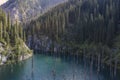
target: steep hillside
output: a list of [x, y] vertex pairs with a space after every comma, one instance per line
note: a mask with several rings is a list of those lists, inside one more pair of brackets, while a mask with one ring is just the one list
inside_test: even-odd
[[[54, 8], [53, 9], [37, 19], [32, 21], [31, 22], [26, 29], [26, 32], [30, 41], [29, 40], [29, 44], [31, 42], [32, 43], [31, 47], [34, 48], [38, 49], [42, 49], [45, 51], [55, 51], [74, 54], [82, 55], [84, 59], [86, 57], [90, 58], [90, 60], [94, 60], [98, 61], [98, 65], [100, 65], [102, 63], [106, 63], [111, 66], [115, 65], [114, 66], [116, 69], [116, 66], [120, 66], [120, 39], [120, 12], [120, 4], [119, 0], [69, 0], [69, 2], [62, 4]], [[47, 36], [46, 38], [40, 36]], [[36, 43], [37, 41], [37, 45]]]
[[4, 11], [0, 10], [0, 65], [7, 63], [13, 62], [26, 59], [30, 57], [31, 55], [32, 57], [32, 51], [26, 46], [25, 41], [25, 33], [20, 25], [16, 22], [16, 24], [14, 25], [12, 25], [8, 14], [7, 16]]
[[55, 6], [56, 5], [64, 2], [68, 0], [9, 0], [9, 1], [1, 6], [6, 12], [10, 12], [11, 15], [10, 15], [14, 22], [15, 19], [21, 21], [25, 21], [23, 22], [30, 20], [30, 19], [39, 15], [45, 12], [50, 9], [50, 8]]

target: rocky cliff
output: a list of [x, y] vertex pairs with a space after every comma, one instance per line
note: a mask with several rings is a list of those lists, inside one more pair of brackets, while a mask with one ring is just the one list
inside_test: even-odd
[[11, 19], [14, 20], [25, 21], [23, 22], [30, 20], [32, 18], [34, 18], [42, 14], [47, 11], [51, 8], [57, 5], [66, 1], [68, 0], [10, 0], [8, 1], [4, 4], [1, 6], [6, 12], [10, 12]]

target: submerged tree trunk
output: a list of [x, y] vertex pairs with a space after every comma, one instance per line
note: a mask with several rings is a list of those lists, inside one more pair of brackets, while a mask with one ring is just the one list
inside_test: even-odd
[[87, 67], [86, 63], [85, 50], [84, 48], [83, 50], [83, 57], [84, 69], [84, 80], [87, 80], [87, 75], [86, 77], [87, 73], [86, 67]]
[[114, 80], [116, 80], [116, 79], [117, 67], [118, 60], [116, 59], [115, 58], [114, 70]]
[[100, 71], [100, 67], [101, 65], [100, 66], [101, 60], [100, 59], [101, 57], [100, 53], [98, 56], [98, 60], [97, 69], [97, 73], [98, 75]]
[[113, 79], [113, 75], [112, 66], [112, 53], [110, 56], [110, 74], [111, 80]]
[[75, 74], [76, 76], [75, 71], [75, 67], [76, 61], [75, 63], [76, 60], [73, 50], [72, 51], [73, 58], [72, 65], [72, 71], [73, 69], [72, 73], [73, 75], [72, 76], [72, 80], [75, 80]]
[[56, 80], [56, 73], [54, 68], [52, 71], [53, 80]]
[[93, 54], [91, 57], [90, 68], [90, 80], [92, 80], [92, 76], [93, 72], [92, 73], [93, 69], [93, 56], [94, 58]]
[[56, 80], [56, 72], [55, 67], [56, 69], [56, 63], [57, 59], [55, 55], [54, 57], [55, 59], [54, 66], [52, 72], [53, 80]]
[[32, 70], [31, 75], [31, 79], [34, 80], [34, 67], [33, 64], [34, 66], [33, 61], [33, 56], [32, 58]]
[[97, 75], [97, 80], [99, 80], [99, 74], [101, 66], [101, 55], [99, 53], [98, 56], [96, 58], [97, 64], [96, 69], [97, 67], [97, 73], [96, 71]]
[[79, 55], [77, 51], [77, 64], [79, 64]]
[[85, 61], [84, 64], [84, 80], [87, 80], [87, 72], [86, 68], [87, 66]]

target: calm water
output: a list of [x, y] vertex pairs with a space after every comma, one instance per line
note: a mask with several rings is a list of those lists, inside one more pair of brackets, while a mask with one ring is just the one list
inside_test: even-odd
[[[25, 61], [10, 65], [0, 67], [0, 80], [112, 80], [111, 76], [110, 78], [109, 71], [109, 69], [103, 69], [101, 73], [99, 73], [99, 76], [97, 73], [94, 67], [91, 72], [89, 65], [84, 66], [84, 65], [83, 61], [79, 60], [80, 61], [75, 61], [73, 58], [69, 57], [60, 57], [50, 56], [46, 55], [48, 56], [41, 54], [37, 54], [33, 56], [33, 69], [32, 66], [32, 58], [29, 59]], [[120, 80], [120, 78], [118, 74], [117, 75], [116, 79], [112, 79], [114, 80]]]

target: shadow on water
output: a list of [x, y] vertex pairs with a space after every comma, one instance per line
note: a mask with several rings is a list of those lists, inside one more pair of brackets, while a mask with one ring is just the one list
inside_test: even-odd
[[119, 74], [120, 74], [119, 70], [116, 71], [118, 71], [116, 76], [114, 77], [111, 76], [110, 73], [109, 67], [105, 66], [101, 67], [101, 69], [99, 73], [97, 71], [97, 67], [94, 60], [93, 64], [91, 68], [91, 63], [89, 59], [86, 59], [85, 63], [84, 61], [80, 56], [64, 54], [48, 53], [43, 53], [45, 52], [38, 54], [33, 54], [35, 55], [31, 58], [22, 62], [16, 63], [9, 65], [7, 65], [0, 67], [0, 80], [120, 80], [120, 78]]

